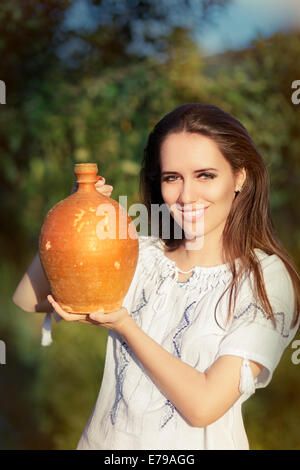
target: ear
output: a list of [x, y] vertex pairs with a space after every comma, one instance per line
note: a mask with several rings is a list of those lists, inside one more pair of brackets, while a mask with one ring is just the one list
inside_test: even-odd
[[242, 188], [246, 180], [247, 174], [246, 170], [247, 169], [243, 168], [237, 173], [236, 180], [236, 188], [238, 188], [238, 187]]

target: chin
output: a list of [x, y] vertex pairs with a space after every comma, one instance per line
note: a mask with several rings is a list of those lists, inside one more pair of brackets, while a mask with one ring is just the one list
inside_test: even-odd
[[201, 250], [204, 244], [204, 236], [202, 237], [195, 237], [191, 239], [185, 239], [184, 241], [185, 249], [188, 250]]

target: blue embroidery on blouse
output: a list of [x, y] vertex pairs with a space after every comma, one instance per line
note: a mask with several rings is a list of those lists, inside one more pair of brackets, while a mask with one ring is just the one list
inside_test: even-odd
[[143, 307], [145, 307], [148, 302], [146, 299], [145, 295], [145, 291], [146, 290], [142, 289], [142, 298], [137, 309], [131, 312], [131, 316], [135, 319], [140, 315], [140, 312]]
[[185, 308], [183, 316], [181, 321], [179, 325], [179, 329], [178, 330], [173, 337], [173, 344], [176, 355], [179, 358], [181, 358], [181, 350], [180, 352], [181, 346], [181, 342], [184, 330], [190, 325], [190, 321], [189, 318], [188, 313], [190, 309], [195, 303], [195, 301], [189, 305]]
[[120, 401], [123, 395], [122, 392], [122, 388], [125, 376], [125, 371], [129, 363], [128, 356], [128, 346], [125, 341], [122, 341], [120, 348], [120, 359], [116, 366], [118, 370], [116, 373], [116, 395], [114, 404], [112, 409], [110, 413], [111, 421], [114, 426], [116, 418], [117, 409]]
[[[120, 360], [116, 359], [116, 368], [115, 372], [116, 376], [116, 395], [114, 403], [112, 409], [110, 413], [111, 423], [114, 425], [116, 421], [116, 417], [118, 409], [119, 404], [124, 395], [122, 390], [127, 368], [129, 364], [129, 357], [131, 354], [129, 347], [125, 341], [121, 339], [120, 343], [119, 354], [119, 359]], [[137, 309], [131, 312], [132, 317], [135, 319], [140, 315], [142, 308], [146, 306], [148, 302], [146, 299], [144, 288], [142, 291], [142, 298]]]
[[[185, 308], [183, 316], [178, 327], [177, 331], [173, 337], [174, 355], [179, 358], [181, 358], [181, 345], [183, 334], [185, 329], [189, 327], [190, 323], [191, 308], [197, 301], [193, 301], [192, 303]], [[161, 429], [174, 417], [175, 407], [168, 399], [164, 406], [164, 416], [161, 421]]]
[[171, 418], [173, 418], [174, 414], [175, 407], [174, 406], [168, 399], [165, 403], [165, 407], [167, 407], [171, 408], [166, 410], [165, 419], [161, 426], [161, 429], [168, 423]]
[[[271, 318], [267, 316], [267, 315], [263, 308], [258, 305], [254, 303], [250, 303], [241, 313], [234, 315], [233, 319], [238, 320], [242, 317], [248, 313], [252, 306], [253, 307], [259, 310], [262, 314], [263, 318], [268, 319], [266, 320], [271, 320]], [[289, 332], [286, 328], [285, 319], [285, 313], [283, 312], [274, 312], [274, 316], [280, 316], [282, 321], [281, 328], [279, 332], [282, 337], [286, 338], [289, 336]]]

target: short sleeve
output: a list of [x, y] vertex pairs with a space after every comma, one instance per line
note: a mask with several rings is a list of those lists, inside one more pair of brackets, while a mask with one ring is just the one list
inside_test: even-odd
[[[265, 285], [267, 294], [273, 311], [276, 324], [269, 318], [261, 303], [256, 300], [248, 287], [241, 288], [241, 293], [246, 294], [242, 300], [238, 299], [231, 324], [220, 344], [217, 357], [224, 355], [235, 355], [243, 358], [240, 380], [240, 392], [250, 395], [258, 388], [266, 387], [270, 383], [273, 373], [279, 362], [283, 353], [296, 334], [299, 324], [291, 328], [294, 312], [294, 305], [295, 299], [293, 286], [290, 278], [282, 261], [275, 255], [267, 256], [262, 265]], [[256, 362], [265, 367], [254, 381], [250, 367], [249, 360]]]

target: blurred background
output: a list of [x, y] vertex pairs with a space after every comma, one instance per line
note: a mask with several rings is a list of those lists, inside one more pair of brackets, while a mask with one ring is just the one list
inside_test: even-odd
[[[271, 205], [274, 223], [280, 239], [300, 269], [299, 171], [300, 167], [300, 106], [292, 102], [292, 82], [300, 78], [300, 4], [297, 0], [92, 0], [2, 0], [0, 7], [0, 79], [6, 83], [6, 104], [0, 104], [1, 284], [0, 339], [6, 343], [6, 364], [0, 364], [0, 449], [74, 449], [95, 403], [102, 378], [107, 330], [81, 324], [58, 323], [54, 328], [52, 346], [42, 348], [40, 344], [40, 333], [44, 314], [23, 312], [12, 303], [12, 295], [37, 250], [39, 233], [45, 216], [52, 206], [69, 195], [74, 182], [73, 164], [77, 162], [98, 162], [99, 171], [114, 188], [111, 196], [117, 200], [119, 195], [128, 195], [128, 205], [139, 201], [138, 174], [148, 133], [160, 118], [175, 107], [186, 102], [202, 102], [217, 105], [235, 116], [245, 125], [261, 152], [268, 166], [271, 179]], [[299, 402], [300, 366], [292, 363], [293, 348], [288, 347], [268, 388], [258, 391], [243, 405], [244, 419], [251, 449], [300, 449], [300, 406]]]

